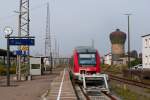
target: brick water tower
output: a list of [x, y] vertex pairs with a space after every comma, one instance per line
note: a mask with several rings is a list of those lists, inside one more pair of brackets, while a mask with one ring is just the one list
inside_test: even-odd
[[112, 46], [111, 47], [112, 57], [112, 61], [115, 61], [119, 59], [119, 58], [124, 56], [125, 51], [124, 44], [125, 46], [126, 37], [126, 33], [125, 33], [121, 31], [119, 30], [121, 29], [116, 29], [116, 31], [112, 32], [110, 35], [110, 39]]

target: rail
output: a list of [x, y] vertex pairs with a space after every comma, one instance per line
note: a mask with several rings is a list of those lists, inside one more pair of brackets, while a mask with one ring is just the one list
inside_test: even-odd
[[114, 80], [122, 82], [128, 84], [137, 86], [143, 88], [150, 89], [150, 84], [146, 83], [133, 80], [132, 80], [125, 78], [120, 77], [110, 74], [109, 73], [109, 78], [112, 80]]
[[[75, 87], [79, 87], [81, 92], [84, 97], [84, 99], [88, 100], [92, 100], [89, 94], [87, 93], [86, 92], [81, 84], [75, 82], [75, 81], [72, 77], [70, 78], [75, 92], [77, 99], [77, 100], [81, 100], [80, 95], [77, 93], [79, 92], [77, 88]], [[102, 91], [103, 94], [108, 98], [110, 99], [108, 100], [118, 100], [116, 98], [109, 93], [105, 92]], [[70, 72], [70, 74], [71, 74], [71, 73]], [[107, 99], [106, 98], [106, 100], [107, 100]]]
[[[76, 84], [75, 81], [72, 80], [72, 84], [76, 95], [77, 96], [77, 100], [82, 100], [79, 95], [75, 85], [77, 85], [80, 89], [82, 94], [86, 100], [92, 100], [90, 96], [90, 95], [87, 94], [84, 89], [80, 84]], [[110, 94], [107, 93], [102, 91], [102, 92], [105, 96], [109, 98], [109, 100], [117, 100], [115, 97]], [[107, 99], [106, 98], [106, 100], [107, 100]]]
[[[103, 94], [111, 100], [118, 100], [116, 98], [109, 93], [102, 91], [101, 91]], [[80, 86], [80, 88], [82, 92], [86, 99], [87, 100], [92, 100], [89, 95], [85, 92], [82, 86]]]
[[82, 92], [86, 99], [86, 100], [90, 100], [90, 98], [87, 93], [84, 92], [86, 91], [84, 91], [82, 86], [79, 86]]
[[101, 91], [112, 100], [117, 100], [115, 97], [110, 94], [105, 93], [107, 92]]
[[76, 89], [75, 85], [75, 81], [72, 77], [71, 79], [71, 72], [69, 72], [70, 76], [70, 79], [75, 93], [77, 98], [77, 100], [80, 100], [80, 98]]

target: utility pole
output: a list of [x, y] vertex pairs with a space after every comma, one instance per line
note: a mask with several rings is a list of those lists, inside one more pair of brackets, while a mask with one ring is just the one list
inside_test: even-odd
[[132, 67], [130, 65], [130, 15], [132, 14], [124, 14], [127, 15], [128, 19], [128, 68]]
[[91, 40], [92, 44], [92, 48], [94, 48], [94, 39]]
[[55, 39], [55, 58], [57, 58], [57, 39], [55, 37], [54, 41]]
[[46, 24], [46, 32], [45, 45], [45, 56], [48, 56], [48, 58], [50, 65], [50, 71], [52, 71], [53, 65], [52, 51], [52, 46], [51, 39], [50, 26], [50, 14], [49, 3], [47, 3], [47, 11]]
[[57, 58], [59, 58], [59, 43], [58, 41], [57, 52]]
[[57, 46], [57, 55], [58, 61], [57, 61], [59, 66], [60, 62], [59, 55], [59, 42], [56, 43], [58, 43]]
[[55, 40], [55, 51], [54, 49], [55, 54], [55, 58], [54, 63], [56, 69], [57, 61], [57, 41], [56, 36], [54, 40]]
[[[29, 0], [20, 0], [19, 15], [19, 23], [18, 27], [19, 25], [18, 30], [18, 37], [25, 36], [25, 37], [29, 37], [30, 36], [29, 29], [29, 24], [30, 20], [29, 15]], [[28, 51], [26, 52], [28, 52], [27, 56], [28, 62], [28, 66], [27, 64], [26, 71], [28, 73], [26, 73], [28, 76], [29, 79], [30, 77], [29, 78], [30, 74], [30, 56], [29, 58], [30, 54], [30, 50], [28, 45]], [[20, 81], [21, 79], [21, 73], [22, 75], [21, 70], [22, 70], [21, 67], [21, 55], [18, 55], [18, 77]], [[19, 45], [18, 50], [21, 50], [21, 48]]]

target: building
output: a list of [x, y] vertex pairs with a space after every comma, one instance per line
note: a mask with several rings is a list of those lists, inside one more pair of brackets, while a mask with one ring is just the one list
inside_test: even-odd
[[150, 34], [149, 34], [142, 36], [142, 64], [143, 68], [150, 68]]
[[[4, 64], [4, 66], [7, 62], [7, 50], [1, 49], [0, 50], [0, 63]], [[10, 58], [12, 64], [13, 60], [15, 63], [16, 57], [16, 56], [11, 50], [9, 54], [10, 54]]]
[[126, 39], [126, 33], [125, 33], [121, 31], [119, 30], [121, 29], [116, 29], [116, 31], [112, 32], [110, 35], [110, 40], [112, 45], [111, 46], [112, 60], [112, 61], [116, 61], [120, 59], [119, 58], [124, 56], [125, 51], [124, 46]]
[[[118, 59], [119, 60], [113, 61], [114, 66], [115, 65], [127, 65], [128, 63], [128, 57], [126, 56], [123, 57]], [[134, 57], [130, 57], [130, 61], [134, 61], [136, 59]]]
[[113, 54], [109, 53], [105, 55], [104, 56], [104, 64], [111, 65], [112, 65], [112, 55]]

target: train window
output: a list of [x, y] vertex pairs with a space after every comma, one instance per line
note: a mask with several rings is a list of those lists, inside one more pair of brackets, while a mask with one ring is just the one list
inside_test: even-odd
[[94, 54], [79, 54], [79, 64], [82, 65], [96, 65], [96, 55]]

